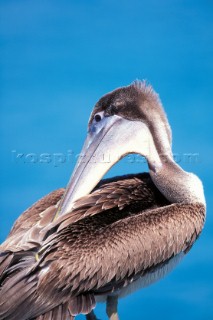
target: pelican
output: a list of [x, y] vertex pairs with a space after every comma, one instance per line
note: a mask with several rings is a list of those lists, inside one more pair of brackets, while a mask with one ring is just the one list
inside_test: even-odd
[[[57, 190], [44, 197], [23, 213], [15, 223], [8, 237], [0, 248], [0, 319], [8, 320], [47, 319], [74, 319], [77, 314], [86, 314], [88, 319], [95, 318], [93, 310], [97, 301], [107, 299], [107, 313], [110, 319], [118, 319], [117, 310], [117, 298], [123, 295], [128, 286], [142, 286], [153, 281], [153, 273], [158, 279], [176, 257], [182, 257], [191, 247], [200, 234], [204, 225], [206, 208], [204, 193], [202, 183], [196, 175], [185, 171], [174, 162], [171, 146], [171, 129], [159, 98], [150, 85], [138, 80], [128, 86], [119, 88], [103, 96], [96, 104], [89, 119], [88, 132], [80, 157], [66, 190], [62, 189]], [[105, 173], [124, 156], [131, 153], [137, 153], [146, 158], [150, 173], [133, 174], [101, 180]]]

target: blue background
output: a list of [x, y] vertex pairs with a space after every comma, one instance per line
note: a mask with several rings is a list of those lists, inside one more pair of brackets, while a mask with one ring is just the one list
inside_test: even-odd
[[[185, 318], [197, 320], [213, 319], [213, 233], [212, 168], [212, 122], [213, 116], [212, 105], [213, 81], [213, 3], [209, 0], [149, 0], [145, 1], [133, 0], [129, 1], [95, 0], [62, 1], [48, 0], [1, 0], [0, 42], [1, 46], [1, 94], [0, 98], [1, 116], [1, 215], [0, 240], [3, 241], [12, 225], [21, 212], [38, 199], [52, 190], [65, 185], [74, 166], [76, 154], [80, 151], [86, 132], [87, 120], [94, 104], [100, 96], [116, 87], [126, 85], [136, 78], [147, 79], [159, 93], [169, 118], [173, 131], [173, 150], [178, 156], [178, 161], [183, 168], [198, 174], [204, 183], [208, 212], [207, 220], [203, 234], [183, 262], [168, 276], [162, 281], [120, 301], [119, 308], [121, 319], [176, 319]], [[147, 170], [146, 164], [123, 159], [107, 176]], [[56, 153], [64, 153], [63, 163], [56, 162], [42, 163], [38, 159], [42, 153], [49, 153], [52, 161]], [[197, 160], [191, 163], [184, 158], [185, 153], [198, 154]], [[96, 309], [99, 318], [106, 319], [103, 304]], [[67, 160], [67, 153], [74, 153]], [[17, 159], [19, 153], [25, 154]]]

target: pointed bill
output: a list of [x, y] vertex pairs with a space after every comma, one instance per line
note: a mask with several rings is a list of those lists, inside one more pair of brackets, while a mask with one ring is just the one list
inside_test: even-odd
[[[57, 216], [65, 214], [72, 210], [74, 201], [90, 193], [109, 169], [125, 155], [131, 153], [141, 153], [141, 150], [146, 150], [148, 146], [147, 141], [147, 127], [143, 122], [137, 121], [130, 121], [116, 115], [109, 117], [103, 118], [101, 125], [91, 126], [83, 147], [77, 164], [66, 189], [65, 194], [60, 204]], [[144, 151], [143, 155], [148, 152]]]

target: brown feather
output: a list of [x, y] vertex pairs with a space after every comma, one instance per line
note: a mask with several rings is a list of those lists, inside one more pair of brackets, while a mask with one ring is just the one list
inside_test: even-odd
[[[196, 239], [202, 228], [205, 216], [205, 208], [200, 204], [170, 204], [155, 187], [148, 174], [139, 174], [137, 175], [130, 175], [120, 179], [103, 181], [92, 194], [83, 198], [76, 202], [74, 210], [44, 228], [45, 232], [41, 230], [37, 233], [33, 228], [39, 229], [38, 224], [42, 225], [39, 220], [31, 228], [30, 232], [34, 238], [32, 247], [32, 239], [27, 236], [29, 243], [24, 243], [24, 251], [28, 247], [30, 251], [15, 253], [12, 258], [1, 258], [3, 262], [7, 259], [9, 267], [1, 273], [3, 278], [0, 291], [0, 319], [14, 319], [17, 314], [23, 319], [38, 317], [43, 314], [48, 319], [61, 312], [61, 307], [69, 303], [69, 312], [73, 316], [79, 313], [89, 313], [95, 306], [94, 294], [108, 293], [121, 288], [153, 268], [167, 261], [176, 254], [180, 252], [186, 252]], [[18, 227], [11, 236], [14, 247], [15, 236], [19, 237]], [[54, 210], [45, 208], [47, 215], [53, 215]], [[49, 223], [49, 219], [41, 211], [39, 215]], [[39, 260], [35, 259], [35, 249], [39, 250], [38, 254]], [[12, 301], [13, 308], [9, 308], [7, 301]], [[57, 204], [51, 201], [51, 207]], [[125, 207], [120, 211], [119, 206]], [[18, 242], [19, 247], [23, 242]], [[54, 201], [58, 200], [57, 196]]]

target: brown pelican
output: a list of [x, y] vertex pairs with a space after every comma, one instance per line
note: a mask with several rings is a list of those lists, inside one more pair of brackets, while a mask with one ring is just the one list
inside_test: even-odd
[[[23, 213], [15, 223], [8, 237], [1, 247], [0, 264], [0, 319], [8, 320], [19, 319], [73, 319], [78, 313], [88, 314], [88, 319], [93, 317], [92, 311], [96, 302], [105, 297], [108, 303], [107, 311], [110, 319], [116, 319], [116, 297], [123, 294], [127, 286], [141, 281], [152, 282], [152, 272], [157, 274], [177, 256], [184, 255], [191, 247], [201, 232], [205, 218], [205, 201], [202, 184], [198, 177], [181, 169], [174, 161], [171, 148], [171, 131], [160, 101], [154, 90], [143, 82], [137, 81], [130, 85], [117, 89], [101, 98], [96, 104], [89, 120], [88, 133], [81, 155], [66, 190], [60, 189], [49, 194]], [[146, 158], [150, 169], [149, 173], [133, 174], [100, 181], [106, 172], [120, 159], [130, 153], [138, 153]]]

